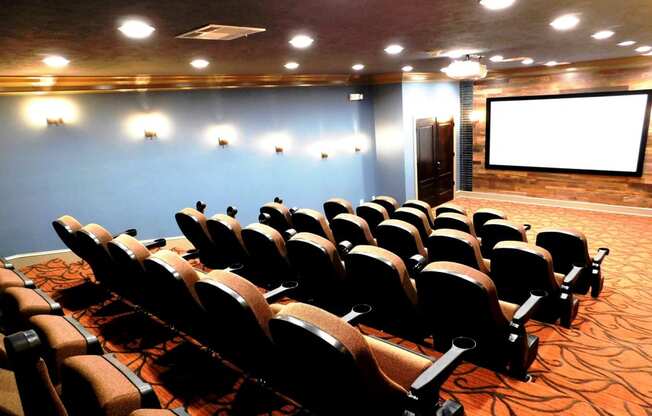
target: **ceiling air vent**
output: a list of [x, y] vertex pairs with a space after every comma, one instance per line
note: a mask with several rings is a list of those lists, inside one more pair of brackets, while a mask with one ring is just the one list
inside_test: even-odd
[[267, 29], [262, 28], [230, 26], [213, 24], [210, 24], [194, 30], [177, 36], [177, 38], [186, 39], [211, 40], [220, 40], [224, 41], [233, 40], [253, 34], [265, 31]]

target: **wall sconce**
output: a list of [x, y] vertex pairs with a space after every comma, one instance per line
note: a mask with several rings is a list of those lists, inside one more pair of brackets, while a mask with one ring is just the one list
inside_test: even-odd
[[282, 146], [278, 145], [275, 145], [275, 150], [276, 154], [282, 154], [284, 150]]
[[327, 159], [329, 155], [326, 152], [322, 151], [321, 154], [321, 159]]
[[145, 139], [152, 140], [158, 137], [157, 134], [157, 132], [153, 130], [145, 130], [144, 133]]
[[357, 153], [361, 152], [361, 148], [357, 143], [354, 147], [354, 151]]
[[45, 119], [48, 126], [60, 126], [65, 124], [64, 121], [63, 117], [49, 117]]
[[229, 141], [226, 139], [222, 137], [218, 138], [218, 145], [223, 148], [229, 144]]

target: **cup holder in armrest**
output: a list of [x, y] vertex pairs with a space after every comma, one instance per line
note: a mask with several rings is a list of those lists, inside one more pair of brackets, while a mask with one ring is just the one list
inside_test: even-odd
[[476, 343], [472, 338], [459, 336], [453, 339], [452, 344], [455, 347], [459, 349], [467, 351], [467, 350], [471, 350], [475, 348], [477, 344]]

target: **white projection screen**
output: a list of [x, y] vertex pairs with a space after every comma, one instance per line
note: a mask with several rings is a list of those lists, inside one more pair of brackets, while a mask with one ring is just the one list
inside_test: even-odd
[[640, 176], [642, 172], [649, 125], [651, 90], [641, 91], [631, 91], [543, 96], [487, 98], [486, 167], [490, 169], [507, 169], [574, 172]]

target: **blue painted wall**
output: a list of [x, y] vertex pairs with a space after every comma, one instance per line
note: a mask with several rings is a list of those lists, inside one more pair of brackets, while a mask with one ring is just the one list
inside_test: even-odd
[[[179, 235], [173, 213], [199, 199], [207, 201], [209, 213], [223, 212], [227, 205], [237, 205], [240, 211], [238, 219], [245, 225], [256, 220], [258, 207], [278, 194], [291, 206], [321, 207], [323, 201], [332, 196], [344, 197], [357, 204], [360, 199], [367, 199], [379, 189], [391, 189], [404, 182], [402, 172], [385, 171], [381, 160], [378, 187], [375, 181], [376, 158], [373, 140], [374, 129], [385, 125], [374, 120], [374, 110], [382, 117], [401, 118], [400, 107], [389, 101], [374, 107], [371, 100], [348, 102], [349, 92], [369, 92], [363, 87], [342, 87], [230, 89], [195, 91], [99, 94], [60, 96], [78, 110], [78, 119], [63, 126], [34, 127], [26, 119], [28, 101], [45, 97], [10, 96], [0, 97], [0, 187], [3, 197], [0, 206], [0, 255], [56, 249], [63, 247], [51, 229], [50, 221], [65, 213], [74, 214], [82, 223], [97, 222], [114, 232], [130, 227], [138, 227], [140, 239]], [[131, 132], [129, 121], [134, 115], [148, 111], [163, 114], [170, 127], [162, 130], [159, 139], [147, 142], [138, 128]], [[227, 148], [219, 148], [207, 129], [218, 126], [231, 126], [236, 137]], [[273, 154], [273, 135], [283, 134], [289, 143], [283, 155]], [[356, 154], [353, 150], [354, 135], [362, 135], [369, 141], [366, 151]], [[330, 146], [330, 158], [321, 161], [319, 149]], [[399, 86], [389, 88], [394, 99], [401, 92]]]
[[371, 86], [373, 103], [375, 130], [376, 172], [376, 195], [387, 195], [395, 197], [401, 202], [405, 200], [405, 187], [406, 177], [404, 156], [405, 146], [403, 120], [402, 84], [387, 84]]

